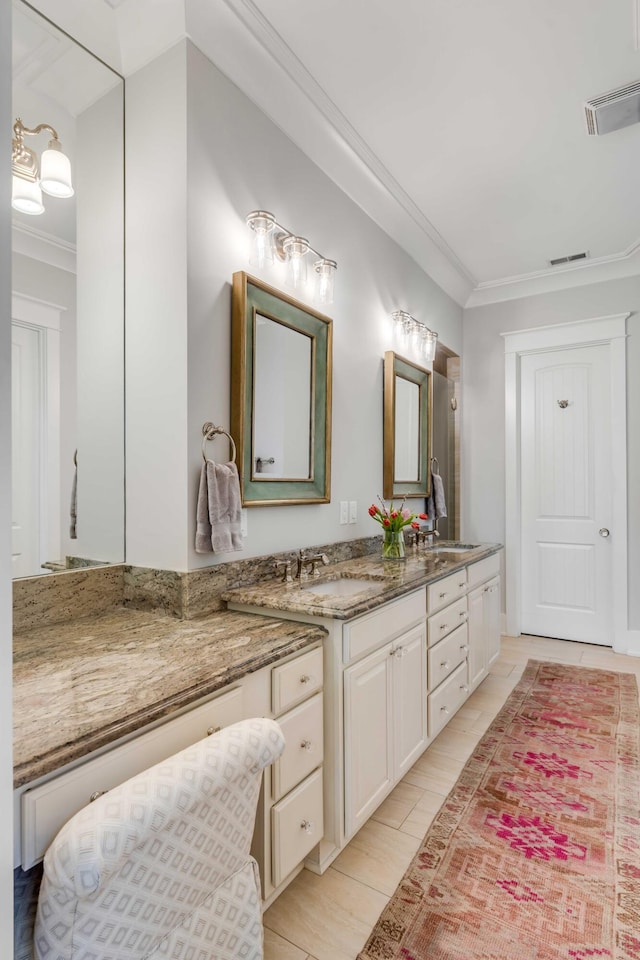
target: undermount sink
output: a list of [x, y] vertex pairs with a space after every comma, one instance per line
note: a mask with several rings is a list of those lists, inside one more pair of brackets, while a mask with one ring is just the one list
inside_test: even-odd
[[317, 595], [327, 595], [343, 597], [351, 596], [370, 588], [375, 585], [375, 581], [355, 578], [343, 578], [302, 585], [302, 589]]
[[471, 550], [476, 549], [481, 545], [475, 544], [466, 544], [460, 543], [448, 544], [444, 543], [442, 544], [438, 544], [431, 547], [431, 552], [463, 553], [469, 552]]

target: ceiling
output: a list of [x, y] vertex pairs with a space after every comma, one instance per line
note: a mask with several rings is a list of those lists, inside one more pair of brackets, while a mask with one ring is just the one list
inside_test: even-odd
[[[37, 0], [37, 5], [127, 76], [182, 36], [187, 36], [433, 276], [460, 304], [471, 304], [640, 272], [640, 190], [636, 189], [640, 160], [640, 123], [600, 137], [587, 135], [583, 102], [640, 78], [637, 0], [393, 0], [324, 0], [319, 4], [272, 0], [100, 0]], [[550, 259], [587, 251], [589, 259], [571, 266], [549, 267]]]

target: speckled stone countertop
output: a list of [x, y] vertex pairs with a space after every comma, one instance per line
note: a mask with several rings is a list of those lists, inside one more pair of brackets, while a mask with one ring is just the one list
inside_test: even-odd
[[[497, 543], [476, 545], [463, 552], [447, 552], [447, 542], [442, 542], [435, 551], [429, 547], [407, 548], [407, 554], [404, 560], [384, 560], [379, 556], [370, 555], [320, 567], [321, 576], [304, 582], [284, 583], [278, 579], [261, 582], [251, 586], [236, 588], [221, 592], [221, 597], [229, 604], [263, 609], [265, 613], [281, 611], [344, 620], [359, 616], [389, 601], [495, 553], [503, 547]], [[321, 583], [349, 579], [366, 580], [368, 584], [349, 596], [342, 596], [330, 593], [316, 595], [309, 588]]]
[[14, 639], [14, 787], [21, 786], [185, 706], [327, 635], [321, 627], [247, 613], [219, 612], [205, 618], [185, 621], [158, 614], [119, 608], [108, 613], [17, 633]]

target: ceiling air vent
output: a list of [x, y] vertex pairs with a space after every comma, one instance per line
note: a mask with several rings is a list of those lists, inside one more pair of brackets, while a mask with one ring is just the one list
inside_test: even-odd
[[588, 252], [581, 252], [570, 255], [556, 258], [549, 260], [549, 265], [554, 266], [571, 263], [575, 261], [583, 260], [588, 257]]
[[593, 135], [602, 135], [627, 126], [640, 122], [640, 80], [605, 94], [585, 103], [585, 110], [588, 134]]

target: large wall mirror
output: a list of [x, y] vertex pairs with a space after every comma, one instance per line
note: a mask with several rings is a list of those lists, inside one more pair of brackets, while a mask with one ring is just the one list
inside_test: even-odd
[[332, 320], [239, 271], [233, 276], [232, 317], [231, 431], [237, 445], [242, 503], [247, 507], [330, 501]]
[[[42, 192], [42, 212], [33, 214], [12, 210], [12, 455], [13, 463], [12, 492], [13, 573], [16, 578], [93, 564], [124, 561], [124, 226], [123, 79], [20, 0], [13, 0], [13, 116], [32, 131], [41, 123], [53, 128], [70, 163], [74, 195], [67, 199]], [[35, 153], [37, 175], [42, 173], [42, 152], [48, 149], [51, 131], [24, 135], [24, 146]]]
[[427, 497], [430, 492], [430, 470], [432, 427], [432, 393], [431, 372], [397, 355], [391, 350], [385, 353], [384, 364], [383, 443], [383, 496], [388, 499], [395, 497]]

